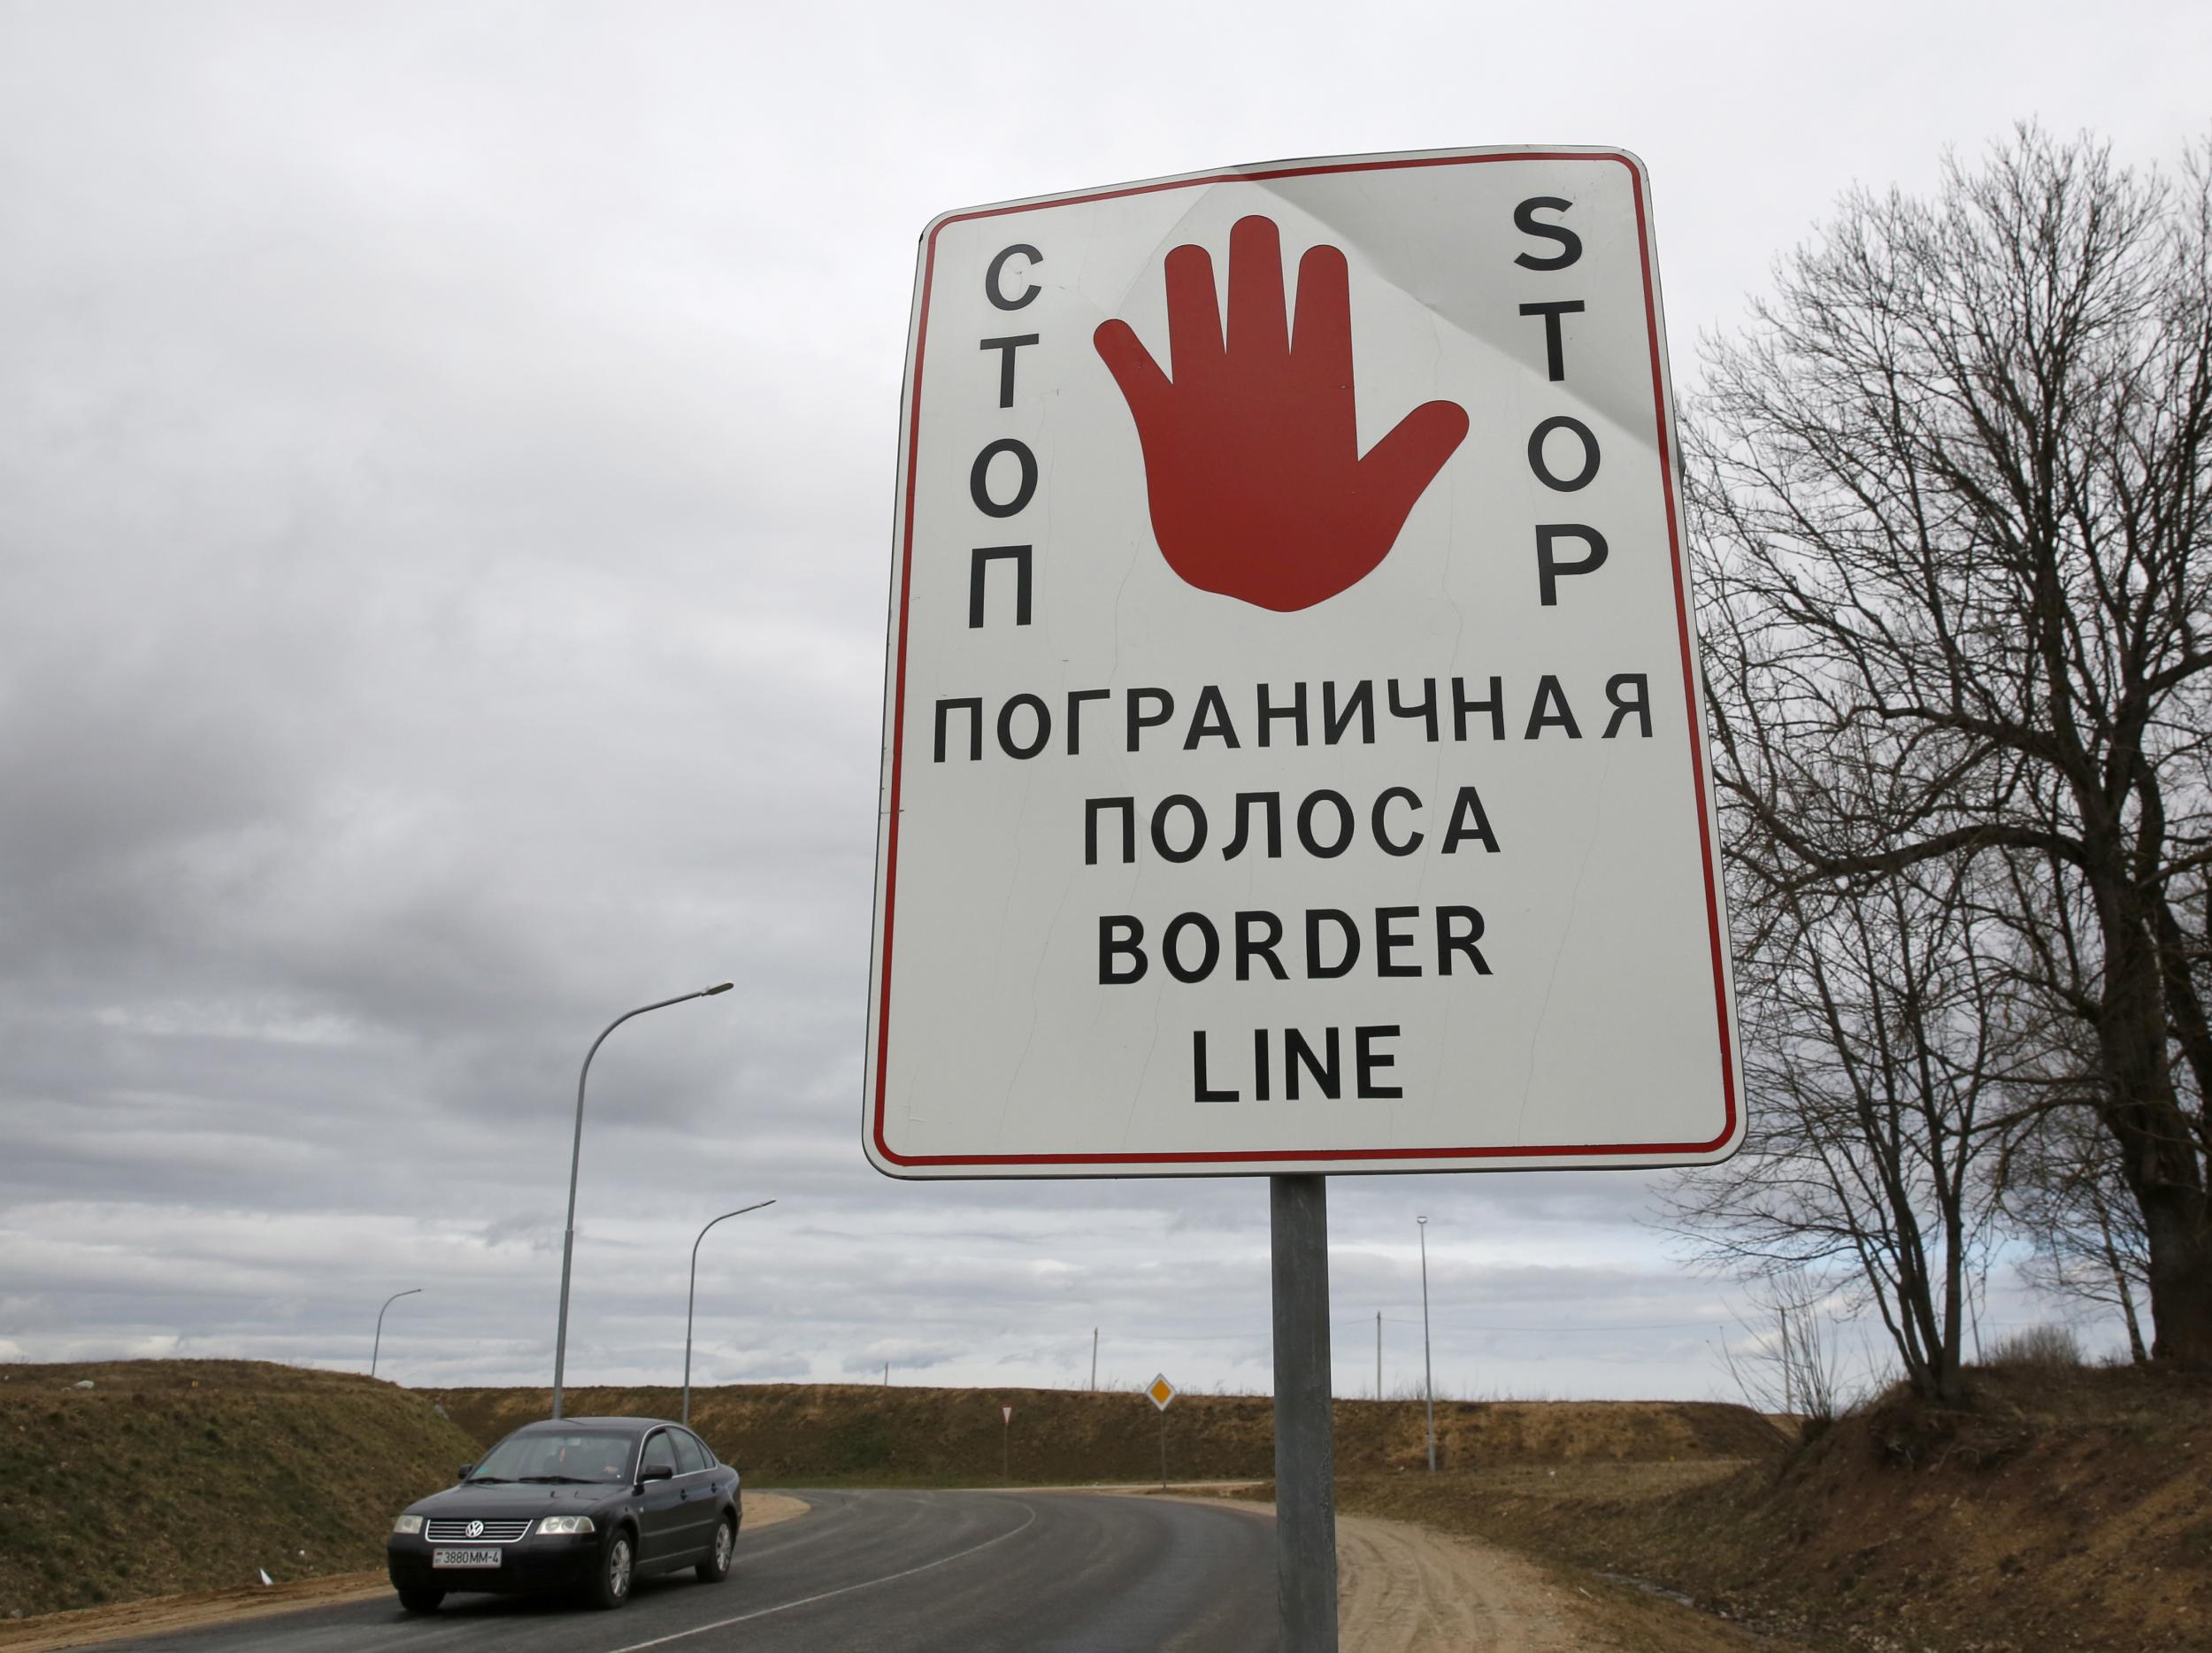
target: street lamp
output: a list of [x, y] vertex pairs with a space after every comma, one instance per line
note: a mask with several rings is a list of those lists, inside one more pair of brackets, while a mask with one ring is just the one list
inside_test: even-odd
[[586, 1084], [592, 1057], [608, 1035], [623, 1022], [648, 1011], [728, 991], [733, 984], [728, 981], [634, 1009], [613, 1019], [593, 1042], [580, 1071], [572, 1154], [572, 1164], [557, 1331], [557, 1342], [551, 1416], [557, 1420], [563, 1416], [565, 1357], [572, 1269], [573, 1231]]
[[773, 1198], [717, 1216], [703, 1227], [695, 1241], [691, 1254], [690, 1287], [687, 1294], [686, 1341], [681, 1421], [688, 1426], [693, 1319], [693, 1310], [695, 1300], [696, 1261], [700, 1244], [708, 1231], [721, 1221], [777, 1203]]
[[380, 1309], [377, 1319], [375, 1341], [373, 1346], [372, 1367], [370, 1376], [374, 1377], [380, 1351], [380, 1329], [385, 1312], [393, 1303], [406, 1295], [419, 1294], [423, 1288], [411, 1288], [388, 1297]]
[[1428, 1288], [1425, 1261], [1425, 1213], [1416, 1216], [1420, 1237], [1424, 1338], [1425, 1382], [1426, 1399], [1426, 1432], [1428, 1472], [1432, 1474], [1436, 1467], [1436, 1455], [1433, 1404], [1433, 1385], [1430, 1341]]

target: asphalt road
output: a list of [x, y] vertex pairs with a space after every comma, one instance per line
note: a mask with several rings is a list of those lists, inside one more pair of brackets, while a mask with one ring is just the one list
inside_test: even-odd
[[173, 1649], [180, 1653], [350, 1653], [354, 1649], [443, 1653], [526, 1649], [531, 1653], [635, 1653], [745, 1649], [753, 1653], [1260, 1653], [1277, 1648], [1272, 1523], [1237, 1508], [1100, 1495], [874, 1491], [804, 1494], [812, 1513], [741, 1537], [732, 1577], [719, 1587], [698, 1584], [688, 1572], [641, 1580], [629, 1604], [611, 1613], [524, 1599], [453, 1595], [434, 1618], [410, 1618], [392, 1597], [105, 1644], [139, 1653]]

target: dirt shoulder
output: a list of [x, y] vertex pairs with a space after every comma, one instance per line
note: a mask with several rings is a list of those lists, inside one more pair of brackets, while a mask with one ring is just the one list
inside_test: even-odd
[[[1711, 1617], [1654, 1595], [1516, 1554], [1463, 1534], [1381, 1517], [1340, 1512], [1337, 1522], [1341, 1653], [1803, 1653], [1787, 1644], [1754, 1637]], [[1151, 1492], [1138, 1495], [1214, 1503], [1220, 1496]], [[1271, 1503], [1238, 1497], [1236, 1503], [1257, 1515], [1272, 1514]]]
[[[261, 1587], [235, 1588], [162, 1596], [121, 1604], [47, 1615], [19, 1621], [0, 1621], [0, 1653], [50, 1653], [105, 1641], [269, 1617], [389, 1595], [392, 1587], [383, 1572], [363, 1572]], [[742, 1492], [743, 1525], [748, 1532], [806, 1515], [810, 1507], [800, 1499], [785, 1494]]]
[[1780, 1457], [1734, 1462], [1502, 1464], [1448, 1472], [1340, 1476], [1340, 1510], [1419, 1523], [1600, 1574], [1649, 1580], [1736, 1623], [1835, 1653], [1973, 1647], [1979, 1653], [2035, 1653], [2062, 1646], [2091, 1653], [2198, 1653], [2212, 1645], [2212, 1511], [2203, 1493], [2212, 1448], [2212, 1384], [2201, 1376], [2154, 1371], [2001, 1371], [1977, 1372], [1972, 1405], [1939, 1409], [1894, 1395]]

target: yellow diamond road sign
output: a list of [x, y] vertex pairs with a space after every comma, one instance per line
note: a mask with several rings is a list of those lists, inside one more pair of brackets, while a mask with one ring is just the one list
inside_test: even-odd
[[1145, 1391], [1157, 1409], [1164, 1411], [1177, 1394], [1175, 1388], [1164, 1375], [1156, 1375]]

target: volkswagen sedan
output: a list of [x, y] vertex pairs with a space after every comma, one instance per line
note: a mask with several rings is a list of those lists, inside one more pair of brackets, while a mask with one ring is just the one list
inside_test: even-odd
[[569, 1591], [603, 1609], [621, 1606], [639, 1576], [692, 1567], [703, 1583], [727, 1578], [741, 1518], [739, 1472], [719, 1462], [698, 1437], [677, 1424], [654, 1419], [587, 1418], [530, 1424], [503, 1439], [479, 1464], [463, 1466], [457, 1485], [415, 1503], [396, 1518], [388, 1542], [388, 1570], [403, 1607], [411, 1612], [434, 1612], [449, 1593]]

